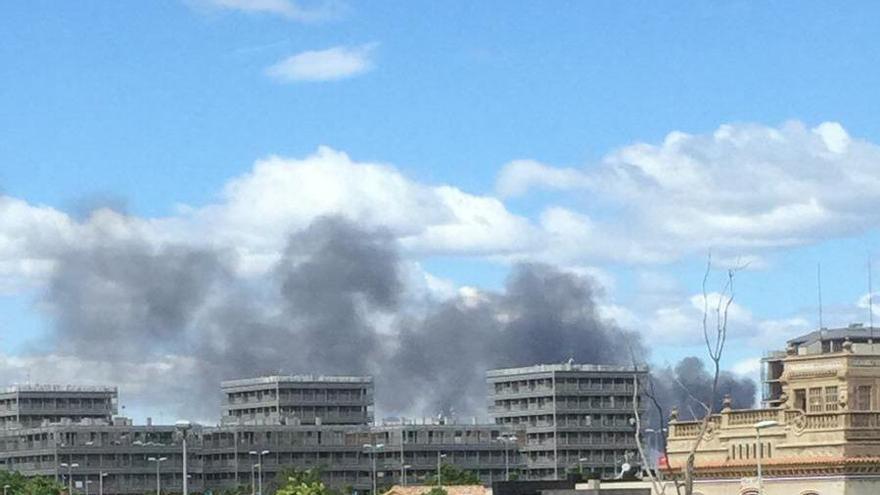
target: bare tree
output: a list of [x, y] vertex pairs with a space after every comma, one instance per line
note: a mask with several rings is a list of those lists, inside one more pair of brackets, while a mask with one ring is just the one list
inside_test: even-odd
[[[717, 399], [719, 379], [721, 372], [720, 362], [726, 342], [729, 311], [734, 298], [734, 279], [736, 272], [745, 267], [740, 265], [727, 269], [726, 280], [717, 299], [710, 308], [709, 296], [707, 286], [712, 267], [711, 253], [707, 260], [706, 270], [702, 282], [703, 309], [702, 328], [704, 340], [709, 358], [712, 362], [713, 376], [711, 391], [704, 400], [697, 399], [683, 384], [679, 383], [703, 409], [703, 415], [699, 432], [688, 452], [683, 479], [667, 479], [661, 469], [645, 469], [656, 494], [664, 495], [668, 486], [674, 486], [678, 494], [693, 495], [694, 471], [696, 454], [709, 428], [712, 418], [714, 405]], [[643, 462], [647, 459], [641, 437], [641, 419], [638, 408], [639, 384], [638, 376], [634, 375], [633, 405], [635, 426], [635, 440]], [[663, 409], [654, 392], [653, 382], [648, 378], [644, 394], [659, 412], [661, 436], [663, 429], [664, 419]], [[663, 442], [663, 451], [666, 456], [666, 443]], [[714, 316], [710, 319], [711, 312]]]
[[[649, 373], [645, 379], [647, 385], [640, 395], [639, 377], [636, 373], [633, 378], [633, 416], [635, 428], [634, 436], [638, 451], [643, 463], [648, 463], [648, 457], [641, 438], [642, 426], [642, 419], [639, 410], [639, 403], [641, 395], [649, 399], [657, 414], [659, 419], [658, 433], [662, 436], [664, 428], [664, 417], [663, 408], [656, 395], [653, 381]], [[644, 470], [652, 485], [652, 494], [665, 495], [668, 486], [674, 486], [677, 494], [681, 495], [681, 484], [676, 479], [667, 479], [663, 471], [656, 465], [650, 465]], [[662, 447], [663, 456], [667, 456], [666, 442], [663, 440]]]

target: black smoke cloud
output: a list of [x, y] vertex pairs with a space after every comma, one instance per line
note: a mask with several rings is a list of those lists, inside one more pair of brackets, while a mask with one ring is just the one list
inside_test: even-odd
[[[695, 357], [687, 357], [672, 366], [654, 372], [654, 380], [658, 398], [669, 409], [678, 407], [680, 419], [690, 419], [703, 416], [705, 409], [703, 404], [708, 404], [711, 393], [714, 376], [706, 367], [702, 360]], [[723, 370], [719, 375], [718, 392], [712, 405], [713, 411], [717, 412], [721, 410], [725, 396], [730, 396], [732, 408], [737, 409], [751, 408], [755, 403], [756, 385], [751, 379], [740, 377]]]
[[[541, 264], [515, 264], [503, 289], [440, 301], [412, 297], [406, 280], [409, 261], [401, 257], [393, 235], [381, 229], [365, 229], [339, 217], [323, 217], [290, 236], [285, 250], [269, 275], [258, 280], [234, 275], [235, 255], [227, 251], [179, 245], [155, 246], [147, 242], [110, 238], [68, 250], [60, 258], [42, 303], [54, 319], [54, 355], [83, 361], [75, 376], [59, 376], [59, 370], [46, 369], [36, 376], [50, 382], [108, 382], [120, 385], [124, 403], [146, 412], [160, 411], [179, 417], [217, 419], [220, 380], [278, 373], [373, 374], [377, 389], [377, 407], [380, 414], [431, 415], [441, 412], [464, 416], [485, 414], [486, 403], [485, 371], [491, 368], [567, 361], [609, 364], [631, 364], [633, 355], [646, 360], [647, 352], [638, 335], [600, 317], [595, 304], [598, 289], [591, 279]], [[685, 360], [672, 371], [683, 379], [700, 378], [692, 384], [698, 391], [703, 379], [695, 361]], [[725, 386], [743, 396], [754, 393], [754, 385], [725, 376]], [[673, 389], [665, 391], [668, 404], [683, 398]]]

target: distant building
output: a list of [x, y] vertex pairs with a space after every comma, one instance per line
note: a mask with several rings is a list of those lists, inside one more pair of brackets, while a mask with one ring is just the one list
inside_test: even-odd
[[633, 382], [647, 373], [645, 369], [626, 366], [575, 364], [556, 364], [491, 370], [487, 374], [490, 403], [490, 415], [498, 424], [525, 431], [525, 438], [519, 441], [523, 455], [525, 478], [533, 480], [566, 478], [566, 471], [575, 470], [595, 473], [605, 478], [614, 477], [624, 462], [638, 463], [637, 448], [634, 437]]
[[[372, 425], [373, 387], [372, 377], [306, 376], [275, 376], [223, 382], [223, 422], [215, 427], [194, 426], [188, 440], [189, 489], [194, 493], [251, 485], [257, 472], [262, 469], [265, 491], [272, 494], [276, 475], [285, 467], [321, 468], [323, 480], [332, 486], [366, 492], [372, 488], [372, 453], [364, 445], [382, 445], [375, 454], [377, 483], [381, 488], [396, 483], [421, 483], [436, 473], [438, 460], [475, 473], [485, 484], [504, 479], [509, 471], [518, 472], [522, 463], [516, 446], [501, 440], [515, 435], [513, 428], [496, 424], [456, 424], [450, 421]], [[132, 425], [128, 419], [116, 417], [116, 388], [106, 387], [30, 386], [7, 390], [2, 410], [4, 421], [0, 430], [0, 464], [28, 475], [47, 475], [67, 484], [72, 474], [75, 493], [83, 493], [87, 485], [91, 493], [139, 495], [156, 489], [157, 464], [162, 489], [179, 493], [182, 487], [181, 435], [172, 425]]]
[[0, 392], [0, 429], [14, 427], [36, 427], [45, 423], [58, 422], [63, 419], [74, 422], [85, 420], [99, 420], [110, 421], [117, 412], [117, 403], [118, 395], [116, 387], [51, 385], [15, 385]]
[[331, 376], [297, 375], [293, 376], [272, 376], [226, 381], [220, 383], [224, 398], [222, 407], [224, 420], [237, 421], [241, 420], [260, 421], [278, 424], [312, 424], [367, 425], [373, 421], [373, 378], [368, 376]]
[[[695, 459], [696, 491], [704, 495], [754, 495], [758, 493], [757, 460], [762, 460], [764, 495], [864, 495], [880, 493], [880, 378], [880, 330], [853, 326], [839, 329], [824, 329], [790, 340], [785, 351], [772, 353], [764, 359], [764, 409], [732, 410], [728, 400], [721, 412], [713, 416]], [[699, 421], [678, 421], [674, 415], [669, 427], [668, 462], [671, 470], [681, 472], [701, 425]]]

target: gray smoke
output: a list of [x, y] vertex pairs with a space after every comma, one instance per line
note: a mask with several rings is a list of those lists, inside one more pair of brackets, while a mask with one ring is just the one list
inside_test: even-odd
[[[654, 373], [654, 382], [659, 400], [664, 406], [666, 415], [674, 407], [678, 408], [680, 419], [691, 419], [704, 417], [705, 409], [702, 404], [709, 404], [711, 395], [713, 375], [698, 357], [688, 357], [683, 359], [674, 366], [662, 369]], [[713, 412], [721, 411], [724, 395], [730, 395], [733, 409], [745, 409], [754, 406], [756, 391], [756, 385], [751, 379], [737, 376], [723, 370], [719, 376], [718, 392], [713, 401]]]
[[514, 267], [502, 293], [487, 293], [482, 300], [469, 304], [458, 301], [448, 301], [431, 310], [424, 318], [409, 322], [401, 332], [400, 346], [380, 377], [390, 386], [379, 395], [384, 405], [392, 410], [406, 410], [413, 405], [412, 397], [418, 398], [421, 410], [454, 412], [468, 414], [484, 409], [486, 404], [485, 370], [497, 367], [524, 366], [540, 363], [562, 363], [570, 358], [578, 362], [605, 364], [628, 364], [630, 360], [629, 348], [635, 348], [640, 355], [644, 354], [639, 336], [599, 317], [594, 302], [595, 288], [589, 279], [540, 264], [519, 264]]
[[[630, 364], [633, 354], [647, 360], [647, 353], [638, 335], [600, 317], [594, 302], [598, 289], [590, 278], [540, 264], [515, 265], [502, 291], [482, 292], [477, 297], [413, 304], [405, 275], [406, 265], [390, 232], [365, 229], [339, 217], [324, 217], [292, 235], [270, 276], [255, 280], [234, 275], [234, 253], [181, 245], [157, 247], [142, 241], [109, 239], [70, 249], [61, 256], [42, 304], [54, 319], [54, 356], [72, 356], [87, 363], [76, 369], [46, 369], [47, 381], [119, 383], [124, 403], [152, 413], [158, 403], [167, 416], [217, 419], [220, 380], [276, 373], [374, 374], [380, 414], [432, 415], [441, 412], [463, 415], [485, 414], [485, 371], [491, 368], [567, 361]], [[749, 384], [727, 377], [730, 389], [744, 394]], [[684, 370], [681, 376], [694, 377], [696, 372]]]

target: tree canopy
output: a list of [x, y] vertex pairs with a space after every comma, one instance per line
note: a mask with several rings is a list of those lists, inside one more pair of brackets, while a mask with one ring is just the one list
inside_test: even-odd
[[8, 495], [59, 495], [67, 489], [50, 477], [42, 476], [27, 477], [18, 472], [0, 471], [0, 486], [10, 486], [6, 491]]
[[[477, 475], [470, 471], [460, 469], [453, 465], [449, 464], [442, 464], [440, 471], [442, 485], [480, 485], [482, 482]], [[434, 475], [426, 480], [426, 484], [438, 485], [438, 481], [435, 473]]]

